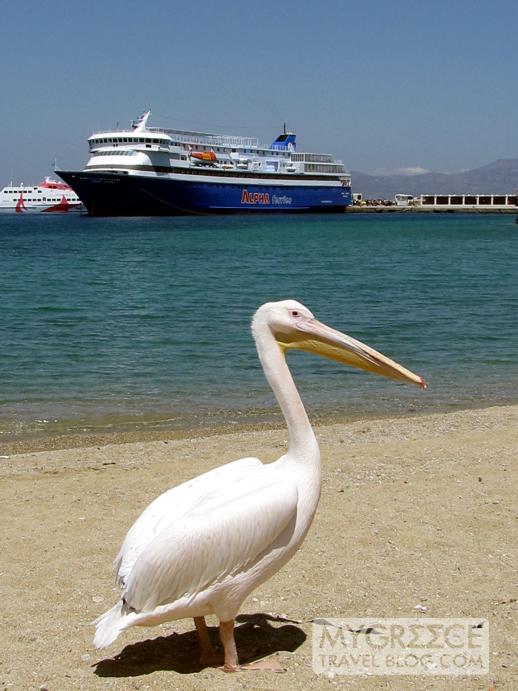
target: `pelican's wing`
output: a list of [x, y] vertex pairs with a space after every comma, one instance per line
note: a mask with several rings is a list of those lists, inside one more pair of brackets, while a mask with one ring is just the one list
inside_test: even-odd
[[127, 533], [120, 550], [114, 562], [114, 568], [119, 582], [123, 587], [136, 560], [148, 544], [161, 532], [173, 524], [188, 512], [204, 502], [215, 490], [221, 484], [233, 484], [249, 474], [251, 470], [264, 466], [259, 459], [250, 457], [241, 459], [218, 467], [168, 490], [154, 500], [141, 514]]
[[249, 483], [244, 493], [236, 488], [236, 496], [228, 496], [221, 502], [209, 501], [206, 506], [194, 510], [162, 532], [143, 550], [129, 575], [124, 600], [131, 607], [138, 611], [151, 611], [157, 606], [172, 602], [184, 596], [193, 596], [228, 577], [247, 570], [263, 556], [273, 549], [280, 548], [289, 540], [291, 531], [285, 536], [280, 536], [296, 518], [298, 495], [295, 485], [269, 477], [254, 490]]

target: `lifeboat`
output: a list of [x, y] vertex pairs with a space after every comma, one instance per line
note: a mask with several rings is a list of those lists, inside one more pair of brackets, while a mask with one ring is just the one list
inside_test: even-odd
[[210, 150], [211, 151], [197, 152], [191, 152], [190, 157], [194, 159], [193, 163], [199, 163], [211, 165], [217, 161], [217, 157], [214, 151]]

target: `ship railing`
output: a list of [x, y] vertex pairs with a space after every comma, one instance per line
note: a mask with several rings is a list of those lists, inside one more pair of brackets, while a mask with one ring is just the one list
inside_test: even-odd
[[304, 163], [304, 171], [310, 173], [316, 173], [333, 174], [333, 175], [346, 173], [345, 169], [343, 165], [337, 163], [331, 164], [323, 163], [325, 164], [317, 163]]
[[299, 161], [321, 163], [341, 163], [341, 161], [335, 160], [333, 156], [329, 154], [311, 153], [302, 152], [292, 153], [291, 157], [293, 161]]
[[236, 148], [239, 147], [256, 148], [260, 147], [258, 138], [229, 135], [205, 133], [194, 132], [162, 128], [146, 128], [148, 131], [162, 133], [166, 134], [177, 142], [197, 144], [208, 146], [223, 146]]
[[[258, 138], [250, 137], [193, 132], [154, 127], [148, 127], [137, 135], [140, 137], [145, 136], [145, 133], [164, 134], [179, 142], [203, 145], [208, 146], [218, 146], [256, 148], [260, 148], [260, 144]], [[129, 136], [135, 136], [135, 131], [133, 130], [115, 128], [110, 130], [106, 130], [94, 131], [91, 136], [103, 134], [123, 133]]]

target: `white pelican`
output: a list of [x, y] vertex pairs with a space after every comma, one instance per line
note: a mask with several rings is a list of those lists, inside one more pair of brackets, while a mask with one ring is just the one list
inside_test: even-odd
[[[214, 663], [217, 656], [210, 643], [204, 615], [215, 614], [219, 620], [220, 636], [224, 651], [224, 671], [240, 670], [234, 638], [234, 620], [244, 600], [252, 591], [278, 571], [297, 551], [310, 527], [318, 504], [321, 483], [319, 447], [285, 360], [285, 350], [292, 348], [313, 352], [344, 363], [388, 377], [425, 386], [423, 379], [360, 342], [317, 321], [308, 309], [294, 300], [263, 304], [257, 311], [252, 322], [252, 331], [263, 370], [285, 417], [288, 431], [288, 451], [274, 463], [264, 464], [257, 458], [244, 458], [214, 469], [165, 492], [148, 506], [127, 533], [114, 565], [123, 594], [116, 605], [96, 620], [95, 646], [101, 648], [111, 644], [124, 629], [133, 626], [154, 626], [166, 621], [193, 616], [199, 636], [202, 662]], [[257, 663], [246, 668], [268, 668]]]

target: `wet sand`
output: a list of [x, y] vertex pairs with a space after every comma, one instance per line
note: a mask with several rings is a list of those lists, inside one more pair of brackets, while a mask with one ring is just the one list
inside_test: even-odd
[[[316, 429], [322, 450], [323, 480], [322, 496], [313, 527], [297, 556], [244, 603], [236, 635], [238, 650], [248, 650], [259, 656], [273, 654], [287, 670], [284, 674], [250, 672], [232, 675], [198, 665], [198, 651], [192, 620], [174, 622], [152, 629], [130, 629], [105, 651], [93, 650], [91, 621], [118, 599], [110, 565], [129, 526], [141, 510], [161, 491], [217, 465], [251, 454], [269, 462], [283, 453], [287, 436], [282, 429], [169, 439], [123, 438], [61, 440], [62, 449], [35, 450], [29, 446], [0, 450], [1, 504], [3, 546], [0, 566], [2, 597], [0, 640], [0, 679], [3, 689], [87, 690], [92, 689], [334, 689], [515, 689], [518, 676], [518, 560], [517, 549], [518, 523], [518, 405], [444, 414], [321, 425]], [[312, 670], [312, 618], [339, 617], [478, 617], [490, 620], [490, 675], [482, 677], [319, 677]]]

